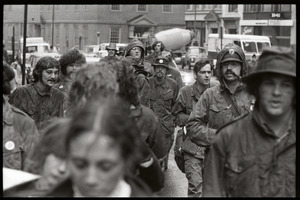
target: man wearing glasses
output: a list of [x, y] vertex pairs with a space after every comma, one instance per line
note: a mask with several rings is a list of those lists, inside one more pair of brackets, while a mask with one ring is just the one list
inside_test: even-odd
[[[84, 55], [77, 50], [79, 49], [73, 48], [67, 52], [60, 57], [59, 61], [61, 66], [60, 70], [59, 81], [54, 86], [64, 93], [64, 94], [67, 100], [68, 98], [68, 94], [71, 87], [71, 85], [75, 77], [75, 75], [77, 71], [82, 65], [86, 63], [86, 59]], [[68, 101], [66, 101], [64, 106], [64, 110], [67, 110], [68, 104], [67, 106]]]

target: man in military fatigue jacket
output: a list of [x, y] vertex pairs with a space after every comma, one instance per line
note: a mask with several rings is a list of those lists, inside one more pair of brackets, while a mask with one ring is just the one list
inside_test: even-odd
[[[153, 65], [155, 73], [154, 77], [149, 77], [150, 90], [146, 97], [148, 105], [154, 112], [160, 120], [162, 124], [163, 128], [163, 134], [165, 135], [167, 144], [166, 143], [167, 151], [168, 152], [171, 150], [172, 145], [174, 141], [174, 132], [175, 128], [174, 117], [172, 113], [172, 110], [179, 92], [179, 88], [175, 80], [171, 79], [166, 76], [167, 71], [169, 68], [169, 60], [163, 56], [159, 56]], [[165, 160], [165, 169], [167, 169], [168, 159], [168, 155], [167, 153]]]
[[206, 170], [204, 176], [204, 197], [296, 197], [296, 191], [296, 108], [296, 69], [295, 54], [291, 49], [284, 47], [273, 46], [264, 49], [258, 61], [256, 70], [244, 78], [250, 93], [254, 95], [256, 99], [253, 112], [243, 116], [235, 120], [218, 130], [215, 141], [211, 146], [210, 150], [206, 163]]
[[186, 134], [185, 126], [188, 121], [189, 116], [194, 106], [198, 101], [203, 92], [208, 88], [214, 86], [210, 84], [211, 75], [212, 71], [212, 67], [207, 59], [204, 58], [198, 61], [197, 61], [193, 69], [194, 78], [196, 80], [194, 84], [185, 86], [179, 90], [179, 94], [174, 107], [173, 112], [176, 117], [175, 122], [177, 126], [182, 127], [182, 130], [185, 134], [184, 138], [185, 138], [181, 148], [184, 154], [184, 164], [186, 178], [188, 179], [188, 197], [202, 197], [202, 184], [203, 182], [202, 173], [204, 158], [205, 147], [201, 147], [191, 142], [191, 140]]

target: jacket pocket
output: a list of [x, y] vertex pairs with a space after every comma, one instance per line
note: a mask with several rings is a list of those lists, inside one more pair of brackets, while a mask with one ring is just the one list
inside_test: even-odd
[[230, 106], [225, 105], [221, 105], [211, 104], [209, 110], [209, 118], [210, 126], [213, 128], [218, 128], [228, 122], [232, 120], [233, 118], [234, 117], [230, 108]]
[[254, 158], [250, 158], [246, 156], [243, 157], [233, 157], [229, 160], [226, 161], [225, 166], [225, 186], [229, 196], [256, 196], [259, 194], [258, 181], [258, 167]]
[[166, 93], [163, 94], [164, 103], [167, 109], [170, 110], [172, 109], [173, 92], [170, 88]]

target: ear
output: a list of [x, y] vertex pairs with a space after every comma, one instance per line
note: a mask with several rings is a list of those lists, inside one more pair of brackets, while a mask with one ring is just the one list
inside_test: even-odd
[[193, 70], [193, 76], [195, 80], [197, 80], [197, 76], [195, 72]]

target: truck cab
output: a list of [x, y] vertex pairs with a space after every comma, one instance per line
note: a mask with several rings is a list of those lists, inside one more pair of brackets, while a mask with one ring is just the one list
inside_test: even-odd
[[266, 36], [250, 35], [227, 34], [224, 34], [222, 40], [221, 39], [218, 34], [209, 34], [208, 37], [208, 59], [214, 62], [213, 63], [217, 62], [215, 61], [214, 61], [217, 57], [218, 52], [227, 44], [229, 43], [233, 43], [241, 47], [243, 51], [245, 54], [246, 60], [250, 60], [253, 54], [255, 54], [257, 58], [260, 56], [262, 49], [266, 46], [271, 46], [270, 38]]

